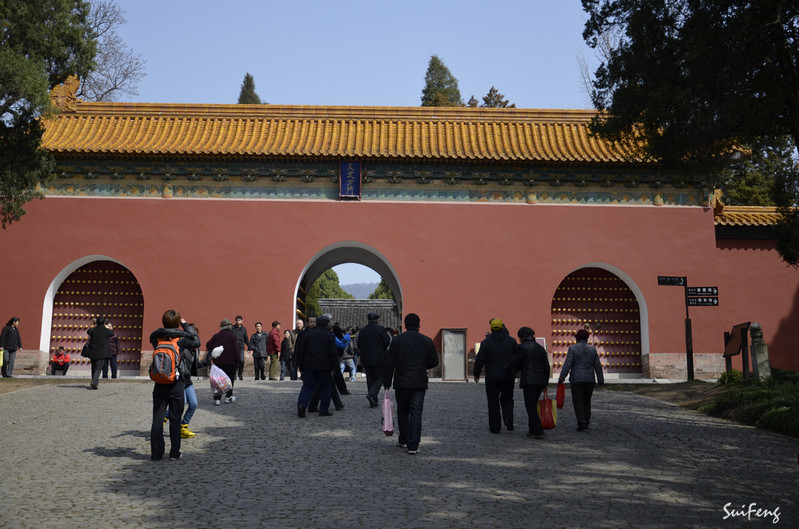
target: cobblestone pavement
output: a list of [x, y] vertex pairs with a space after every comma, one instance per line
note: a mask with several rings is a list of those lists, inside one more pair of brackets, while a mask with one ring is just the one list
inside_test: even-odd
[[296, 403], [300, 381], [236, 382], [237, 402], [214, 408], [206, 380], [196, 381], [201, 405], [190, 425], [198, 437], [183, 441], [183, 456], [178, 462], [148, 460], [152, 383], [142, 380], [101, 381], [99, 391], [88, 391], [88, 381], [67, 378], [63, 384], [40, 386], [0, 395], [2, 442], [1, 528], [258, 528], [500, 528], [739, 527], [745, 525], [799, 527], [799, 497], [797, 487], [799, 441], [712, 418], [656, 400], [624, 392], [596, 391], [591, 430], [578, 432], [568, 396], [557, 427], [542, 442], [526, 438], [526, 419], [520, 389], [516, 389], [516, 431], [489, 434], [483, 384], [432, 382], [426, 396], [420, 454], [413, 456], [395, 446], [396, 438], [382, 434], [379, 408], [369, 409], [363, 381], [351, 383], [344, 410], [331, 417], [296, 417]]

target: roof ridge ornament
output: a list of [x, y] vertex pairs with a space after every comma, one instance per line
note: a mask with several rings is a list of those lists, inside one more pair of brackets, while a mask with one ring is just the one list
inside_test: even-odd
[[62, 112], [73, 112], [77, 111], [77, 107], [78, 99], [76, 94], [80, 86], [80, 81], [76, 75], [71, 75], [61, 84], [53, 87], [49, 93], [51, 104]]
[[708, 205], [713, 209], [714, 213], [714, 217], [719, 217], [722, 213], [724, 208], [724, 204], [721, 199], [723, 192], [721, 189], [714, 189]]

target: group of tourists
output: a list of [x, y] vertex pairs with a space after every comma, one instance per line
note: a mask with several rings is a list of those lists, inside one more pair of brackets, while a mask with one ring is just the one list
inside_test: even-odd
[[[216, 365], [231, 381], [224, 394], [214, 394], [214, 405], [236, 402], [232, 390], [236, 379], [242, 380], [246, 349], [252, 352], [255, 380], [267, 380], [273, 380], [296, 379], [301, 372], [302, 384], [297, 403], [297, 415], [303, 419], [310, 412], [331, 417], [331, 402], [338, 411], [344, 407], [339, 396], [349, 394], [343, 374], [348, 369], [350, 382], [354, 381], [359, 360], [366, 379], [366, 397], [370, 407], [377, 408], [379, 390], [394, 387], [399, 430], [398, 445], [410, 454], [418, 453], [421, 436], [422, 413], [428, 382], [427, 372], [439, 364], [439, 357], [432, 340], [419, 332], [422, 323], [418, 315], [410, 313], [405, 316], [405, 332], [397, 335], [379, 324], [379, 313], [368, 313], [366, 325], [355, 334], [352, 329], [343, 330], [328, 314], [297, 321], [295, 328], [282, 331], [280, 321], [271, 321], [271, 329], [266, 333], [261, 322], [256, 322], [254, 334], [248, 335], [241, 316], [220, 321], [220, 330], [206, 343], [206, 357], [200, 360], [200, 341], [196, 325], [186, 322], [176, 310], [167, 310], [162, 317], [163, 327], [150, 334], [150, 342], [155, 350], [162, 342], [174, 340], [178, 350], [175, 380], [167, 384], [156, 383], [153, 392], [153, 421], [151, 429], [151, 458], [161, 460], [165, 453], [163, 428], [168, 421], [171, 444], [169, 458], [179, 459], [181, 439], [195, 437], [188, 425], [198, 405], [192, 381], [202, 367]], [[507, 430], [514, 430], [514, 385], [518, 375], [527, 414], [527, 437], [543, 440], [544, 434], [537, 404], [550, 379], [551, 369], [546, 349], [537, 342], [532, 327], [520, 327], [514, 340], [501, 319], [495, 318], [489, 321], [490, 330], [480, 345], [474, 362], [473, 377], [476, 383], [484, 376], [490, 433], [500, 434], [503, 423]], [[591, 417], [591, 400], [595, 385], [604, 383], [602, 368], [596, 349], [588, 344], [589, 332], [581, 328], [575, 333], [576, 343], [570, 347], [558, 378], [560, 384], [569, 378], [573, 406], [579, 432], [589, 428]], [[119, 345], [112, 323], [98, 316], [87, 332], [89, 338], [85, 354], [91, 361], [91, 389], [98, 389], [100, 374], [106, 379], [109, 366], [114, 379], [117, 373], [115, 358]], [[19, 318], [13, 317], [4, 326], [0, 339], [3, 378], [12, 376], [15, 354], [22, 346], [19, 331]], [[61, 346], [51, 360], [51, 372], [68, 371], [70, 359]]]
[[[510, 336], [502, 320], [496, 318], [489, 321], [490, 331], [482, 342], [475, 359], [473, 374], [475, 382], [479, 382], [482, 373], [485, 368], [485, 383], [490, 433], [500, 434], [503, 421], [507, 430], [514, 430], [514, 402], [513, 395], [516, 377], [518, 372], [528, 419], [528, 438], [544, 439], [544, 431], [538, 410], [538, 402], [541, 394], [548, 385], [551, 373], [548, 356], [544, 347], [536, 341], [534, 329], [522, 326], [517, 333], [519, 342]], [[570, 346], [558, 379], [561, 384], [569, 377], [573, 406], [578, 424], [578, 432], [588, 429], [591, 416], [591, 399], [595, 383], [604, 384], [602, 368], [596, 348], [588, 343], [589, 333], [584, 328], [575, 333], [576, 343]]]

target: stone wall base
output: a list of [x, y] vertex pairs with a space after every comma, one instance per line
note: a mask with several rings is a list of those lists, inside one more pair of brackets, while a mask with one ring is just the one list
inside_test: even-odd
[[[687, 366], [686, 353], [682, 353], [653, 353], [643, 356], [642, 361], [643, 372], [645, 377], [654, 379], [687, 380]], [[725, 370], [725, 365], [723, 355], [716, 353], [703, 354], [694, 353], [694, 379], [718, 379]]]

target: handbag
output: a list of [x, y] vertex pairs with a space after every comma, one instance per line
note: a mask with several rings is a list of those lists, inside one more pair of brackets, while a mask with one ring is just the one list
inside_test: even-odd
[[542, 392], [542, 397], [537, 404], [537, 409], [543, 429], [546, 430], [550, 430], [555, 428], [557, 423], [557, 408], [553, 405], [553, 401], [548, 396], [546, 388]]
[[90, 344], [87, 342], [83, 347], [81, 351], [81, 355], [82, 357], [91, 358], [91, 351]]
[[557, 409], [563, 409], [565, 401], [565, 383], [558, 383], [556, 393], [556, 403]]
[[225, 393], [233, 389], [233, 385], [228, 375], [217, 366], [216, 365], [212, 365], [209, 372], [209, 381], [214, 395]]
[[392, 436], [394, 432], [392, 404], [389, 394], [389, 390], [387, 388], [385, 391], [383, 403], [383, 433], [387, 436]]

